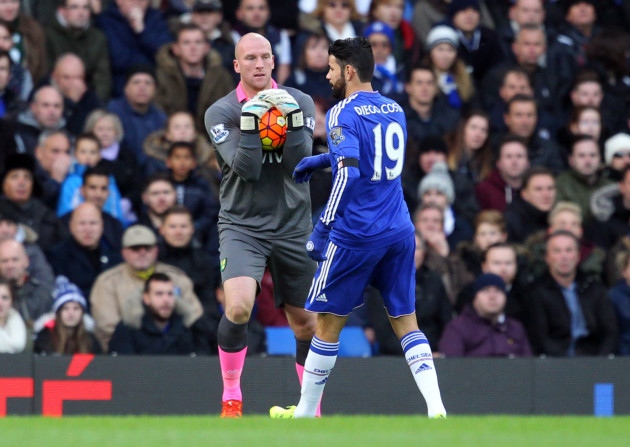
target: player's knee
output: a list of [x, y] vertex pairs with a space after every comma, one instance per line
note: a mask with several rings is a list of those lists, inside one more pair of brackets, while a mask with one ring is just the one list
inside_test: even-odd
[[228, 306], [225, 312], [229, 320], [236, 324], [243, 324], [248, 322], [251, 316], [251, 308], [243, 303], [238, 303]]
[[310, 339], [314, 336], [316, 329], [316, 318], [310, 318], [310, 313], [308, 314], [309, 318], [300, 319], [292, 324], [292, 328], [296, 337], [296, 338], [304, 340]]

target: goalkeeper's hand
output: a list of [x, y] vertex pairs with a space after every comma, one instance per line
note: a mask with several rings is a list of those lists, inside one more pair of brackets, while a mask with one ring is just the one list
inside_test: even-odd
[[266, 101], [260, 100], [258, 97], [254, 97], [243, 104], [241, 116], [241, 131], [247, 133], [259, 133], [259, 121], [262, 117], [273, 105]]
[[303, 115], [299, 105], [293, 96], [289, 94], [286, 90], [280, 89], [267, 89], [259, 92], [256, 96], [259, 99], [268, 102], [282, 113], [282, 115], [286, 117], [288, 126], [286, 130], [290, 131], [301, 130], [303, 127]]
[[328, 244], [328, 240], [331, 229], [326, 226], [321, 220], [318, 220], [306, 245], [307, 255], [316, 262], [324, 262], [327, 258], [325, 254], [326, 248]]
[[328, 167], [330, 167], [330, 155], [327, 153], [318, 155], [306, 157], [301, 160], [295, 168], [292, 177], [297, 184], [308, 182], [315, 171]]

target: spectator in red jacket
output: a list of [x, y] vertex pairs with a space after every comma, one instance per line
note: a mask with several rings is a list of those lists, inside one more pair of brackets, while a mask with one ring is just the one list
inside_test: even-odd
[[529, 161], [527, 148], [523, 140], [513, 135], [509, 135], [504, 138], [499, 148], [498, 159], [496, 163], [496, 168], [489, 174], [487, 178], [475, 186], [475, 191], [479, 207], [483, 210], [492, 209], [500, 211], [504, 211], [507, 205], [519, 194], [522, 184], [524, 174], [530, 166]]

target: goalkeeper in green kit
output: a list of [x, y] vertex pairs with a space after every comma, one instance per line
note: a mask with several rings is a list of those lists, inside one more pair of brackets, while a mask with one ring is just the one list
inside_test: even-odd
[[[222, 417], [241, 417], [243, 400], [240, 381], [247, 351], [247, 327], [265, 269], [269, 267], [274, 285], [275, 306], [283, 307], [296, 339], [296, 369], [301, 382], [303, 367], [315, 329], [316, 316], [304, 310], [304, 305], [317, 264], [308, 257], [304, 248], [312, 231], [310, 195], [308, 183], [296, 184], [292, 178], [293, 171], [303, 158], [311, 155], [315, 113], [313, 99], [296, 89], [279, 87], [272, 78], [274, 59], [269, 41], [260, 34], [252, 33], [243, 36], [236, 45], [234, 67], [241, 79], [236, 89], [212, 105], [206, 112], [205, 124], [222, 170], [219, 222], [221, 272], [225, 296], [224, 313], [218, 329], [219, 354], [223, 378]], [[287, 136], [283, 147], [273, 153], [263, 152], [257, 123], [274, 106], [287, 120]]]

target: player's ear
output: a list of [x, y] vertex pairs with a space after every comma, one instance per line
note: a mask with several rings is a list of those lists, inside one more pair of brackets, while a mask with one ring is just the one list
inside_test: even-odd
[[233, 61], [234, 70], [235, 72], [240, 74], [240, 69], [238, 61], [235, 58]]

